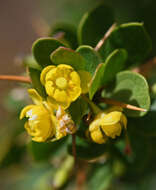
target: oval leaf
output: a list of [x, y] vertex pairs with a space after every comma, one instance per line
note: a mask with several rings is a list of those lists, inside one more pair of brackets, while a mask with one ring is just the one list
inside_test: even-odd
[[87, 46], [83, 45], [84, 46], [80, 46], [76, 51], [80, 53], [81, 55], [82, 56], [83, 56], [86, 62], [85, 70], [89, 72], [93, 75], [98, 65], [100, 64], [101, 60], [98, 54], [91, 46]]
[[[149, 89], [146, 79], [141, 75], [140, 74], [129, 71], [125, 71], [118, 73], [116, 77], [115, 84], [115, 85], [110, 93], [109, 91], [109, 96], [106, 92], [105, 97], [110, 97], [115, 100], [116, 100], [142, 108], [148, 110], [150, 106], [150, 102]], [[133, 117], [137, 117], [145, 115], [146, 112], [143, 112], [131, 110], [126, 109], [125, 111], [128, 116]]]
[[114, 17], [112, 9], [104, 5], [101, 5], [97, 7], [84, 15], [79, 25], [78, 30], [78, 39], [80, 44], [89, 45], [95, 47], [99, 40], [102, 38], [114, 21]]
[[105, 60], [110, 53], [115, 49], [119, 48], [123, 48], [127, 50], [128, 54], [129, 57], [128, 57], [130, 64], [139, 63], [144, 60], [150, 51], [151, 49], [151, 41], [143, 25], [143, 23], [129, 23], [127, 24], [123, 24], [117, 27], [114, 30], [106, 40], [102, 47], [99, 50], [99, 52], [103, 59], [104, 62]]
[[38, 63], [40, 65], [44, 68], [45, 67], [48, 65], [52, 64], [52, 61], [50, 59], [50, 54], [56, 49], [61, 46], [64, 46], [64, 44], [63, 44], [57, 40], [49, 37], [50, 38], [41, 38], [37, 40], [33, 43], [32, 50], [34, 57]]
[[122, 70], [125, 66], [125, 64], [127, 57], [127, 52], [123, 49], [118, 49], [114, 51], [108, 56], [105, 63], [101, 64], [98, 66], [96, 71], [91, 82], [90, 87], [89, 93], [90, 99], [92, 99], [97, 90], [104, 85], [105, 85], [109, 82], [112, 81], [116, 74]]
[[69, 44], [70, 47], [74, 49], [76, 49], [78, 45], [76, 32], [76, 28], [72, 25], [65, 23], [58, 23], [53, 27], [52, 28], [50, 32], [50, 35], [48, 36], [55, 37], [53, 36], [58, 37], [59, 40], [65, 44], [65, 43]]
[[56, 65], [62, 64], [66, 64], [71, 66], [76, 70], [82, 70], [84, 69], [86, 64], [85, 60], [79, 53], [74, 51], [71, 49], [63, 47], [60, 47], [54, 51], [51, 55], [50, 57], [52, 62]]
[[81, 97], [76, 100], [77, 101], [72, 102], [68, 110], [69, 110], [69, 114], [70, 113], [73, 120], [76, 124], [79, 124], [82, 118], [86, 113], [88, 108], [88, 105]]

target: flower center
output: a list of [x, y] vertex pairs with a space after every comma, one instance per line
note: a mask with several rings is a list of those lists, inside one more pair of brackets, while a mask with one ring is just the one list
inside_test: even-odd
[[61, 89], [65, 89], [67, 86], [67, 81], [64, 77], [60, 77], [56, 79], [56, 86]]

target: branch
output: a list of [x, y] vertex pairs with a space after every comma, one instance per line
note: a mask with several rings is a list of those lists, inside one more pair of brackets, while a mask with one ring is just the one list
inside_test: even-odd
[[13, 81], [25, 83], [31, 83], [31, 81], [29, 77], [20, 76], [8, 75], [0, 75], [0, 80], [4, 80]]
[[129, 109], [133, 110], [146, 112], [148, 110], [141, 108], [137, 107], [132, 105], [121, 102], [107, 98], [100, 98], [99, 102], [100, 100], [100, 102], [104, 102], [104, 103], [112, 105], [119, 106], [123, 108]]
[[105, 34], [103, 38], [100, 40], [94, 49], [96, 51], [98, 51], [104, 43], [105, 41], [114, 29], [116, 27], [116, 23], [114, 23], [108, 30]]

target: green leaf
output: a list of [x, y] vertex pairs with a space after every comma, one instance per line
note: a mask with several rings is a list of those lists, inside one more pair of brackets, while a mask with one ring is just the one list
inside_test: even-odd
[[92, 99], [97, 90], [104, 85], [105, 85], [109, 82], [112, 81], [116, 74], [122, 70], [125, 66], [125, 64], [127, 57], [127, 52], [123, 49], [118, 49], [114, 51], [113, 51], [108, 57], [105, 62], [105, 63], [99, 65], [97, 68], [90, 85], [89, 93], [90, 99]]
[[26, 56], [23, 60], [23, 63], [24, 65], [29, 67], [30, 68], [36, 69], [40, 71], [41, 69], [42, 71], [42, 68], [36, 61], [32, 55], [28, 55], [30, 56]]
[[[76, 151], [77, 157], [81, 159], [88, 160], [94, 159], [102, 155], [106, 152], [107, 148], [106, 144], [96, 144], [88, 141], [83, 138], [82, 138], [78, 136], [76, 136]], [[72, 154], [72, 142], [70, 141], [68, 146], [68, 150], [69, 154], [73, 155]]]
[[84, 15], [79, 25], [78, 30], [78, 39], [80, 44], [89, 45], [93, 47], [97, 46], [96, 45], [99, 41], [104, 35], [112, 24], [113, 24], [114, 20], [114, 16], [112, 11], [113, 10], [108, 7], [104, 5], [101, 5], [97, 7]]
[[69, 108], [69, 113], [71, 114], [73, 121], [77, 124], [79, 124], [81, 119], [82, 119], [82, 117], [86, 114], [88, 107], [88, 105], [81, 97], [79, 98], [75, 101], [72, 103], [71, 104]]
[[107, 162], [106, 164], [95, 164], [94, 168], [90, 171], [90, 175], [87, 181], [88, 181], [88, 187], [87, 189], [93, 190], [97, 189], [95, 190], [108, 190], [108, 189], [112, 183], [113, 177], [112, 171], [110, 165], [109, 166]]
[[41, 38], [37, 40], [33, 43], [32, 50], [35, 60], [37, 61], [39, 65], [44, 68], [45, 67], [52, 64], [51, 60], [50, 59], [50, 54], [59, 47], [62, 46], [64, 46], [64, 44], [63, 44], [57, 40], [49, 37], [50, 38]]
[[35, 88], [40, 95], [44, 98], [46, 98], [46, 96], [47, 96], [44, 88], [40, 81], [40, 73], [42, 73], [38, 70], [31, 68], [29, 68], [29, 75], [30, 75], [33, 87], [34, 88]]
[[67, 141], [67, 138], [64, 138], [58, 141], [52, 142], [48, 142], [40, 143], [32, 141], [28, 144], [28, 149], [31, 154], [35, 160], [36, 161], [41, 161], [50, 159], [50, 157], [57, 154], [57, 152], [58, 154], [60, 149], [63, 154], [63, 149]]
[[149, 111], [144, 117], [138, 118], [131, 118], [131, 122], [132, 122], [135, 127], [136, 125], [136, 131], [139, 131], [137, 132], [144, 136], [155, 137], [156, 135], [156, 111]]
[[[139, 173], [142, 176], [147, 173], [145, 171], [150, 163], [152, 151], [151, 146], [151, 142], [148, 138], [141, 135], [141, 127], [139, 122], [139, 126], [136, 124], [131, 121], [133, 120], [130, 120], [128, 124], [128, 136], [130, 141], [131, 149], [132, 147], [132, 152], [130, 166], [127, 172], [128, 172], [128, 174], [135, 177], [136, 174], [137, 177]], [[140, 133], [138, 128], [138, 127], [140, 128]], [[146, 173], [143, 173], [144, 172]], [[135, 172], [135, 175], [134, 174]]]
[[71, 66], [76, 70], [82, 70], [84, 69], [86, 64], [85, 60], [79, 53], [74, 51], [71, 49], [63, 47], [60, 47], [54, 51], [51, 55], [50, 57], [52, 61], [55, 65], [64, 64], [70, 65]]
[[97, 52], [90, 46], [82, 45], [83, 46], [79, 46], [79, 48], [75, 51], [79, 52], [82, 57], [84, 57], [84, 58], [86, 62], [85, 70], [89, 72], [93, 75], [98, 65], [100, 64], [101, 60]]
[[[116, 77], [115, 83], [111, 90], [109, 89], [104, 95], [105, 97], [109, 97], [115, 100], [116, 100], [142, 108], [149, 110], [150, 104], [149, 88], [146, 80], [142, 75], [129, 71], [125, 71], [118, 73]], [[125, 109], [126, 116], [127, 115], [131, 117], [137, 117], [142, 116], [146, 114], [146, 112], [143, 112]]]
[[[65, 23], [58, 23], [53, 27], [52, 28], [50, 32], [50, 36], [52, 37], [55, 36], [57, 37], [58, 35], [58, 39], [65, 44], [67, 43], [72, 49], [76, 49], [78, 45], [76, 32], [76, 28], [72, 25]], [[59, 36], [60, 34], [60, 38]]]
[[118, 48], [122, 48], [126, 49], [128, 53], [128, 57], [129, 61], [131, 64], [138, 63], [142, 62], [147, 56], [149, 53], [151, 49], [151, 41], [143, 25], [143, 23], [129, 23], [127, 24], [123, 24], [115, 28], [114, 30], [106, 40], [102, 46], [99, 50], [99, 52], [101, 55], [104, 61], [110, 53], [114, 50]]

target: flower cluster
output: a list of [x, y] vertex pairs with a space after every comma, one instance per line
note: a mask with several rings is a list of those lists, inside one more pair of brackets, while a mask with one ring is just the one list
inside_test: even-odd
[[[39, 142], [44, 142], [50, 140], [52, 141], [60, 139], [68, 134], [72, 134], [76, 132], [76, 126], [70, 115], [68, 114], [66, 110], [70, 105], [74, 101], [83, 93], [87, 93], [89, 84], [91, 77], [89, 73], [83, 70], [75, 71], [70, 65], [61, 64], [57, 66], [51, 65], [46, 67], [42, 70], [40, 78], [42, 84], [45, 88], [47, 94], [47, 98], [43, 99], [36, 91], [35, 89], [29, 89], [28, 92], [35, 104], [27, 106], [22, 110], [20, 115], [20, 119], [26, 118], [25, 128], [30, 136], [32, 136], [32, 140]], [[126, 129], [127, 121], [126, 116], [122, 113], [122, 109], [118, 107], [114, 107], [98, 114], [90, 125], [87, 133], [90, 138], [95, 142], [101, 144], [107, 141], [108, 137], [113, 138], [121, 134], [122, 128]]]
[[[22, 110], [20, 115], [20, 119], [27, 118], [25, 125], [25, 129], [27, 130], [28, 134], [32, 136], [32, 140], [39, 142], [44, 142], [50, 140], [57, 140], [67, 135], [68, 134], [72, 134], [76, 132], [76, 127], [73, 121], [70, 116], [65, 110], [70, 106], [71, 102], [75, 101], [79, 97], [81, 93], [86, 93], [88, 90], [88, 86], [91, 76], [87, 72], [83, 71], [76, 72], [71, 66], [63, 64], [56, 66], [51, 65], [44, 68], [41, 74], [41, 82], [45, 87], [46, 92], [48, 96], [46, 100], [45, 100], [37, 93], [35, 89], [29, 89], [28, 92], [35, 104], [36, 105], [31, 105], [27, 106]], [[85, 78], [85, 82], [82, 82], [81, 78]], [[87, 75], [87, 80], [86, 78]]]
[[25, 124], [25, 128], [30, 136], [32, 136], [32, 140], [36, 141], [37, 142], [44, 142], [50, 140], [57, 140], [67, 135], [67, 134], [71, 134], [75, 133], [76, 129], [74, 123], [71, 118], [60, 106], [55, 115], [54, 111], [50, 104], [42, 99], [37, 92], [33, 89], [29, 89], [28, 92], [35, 104], [26, 106], [21, 112], [20, 117], [20, 119], [27, 118], [27, 120]]

